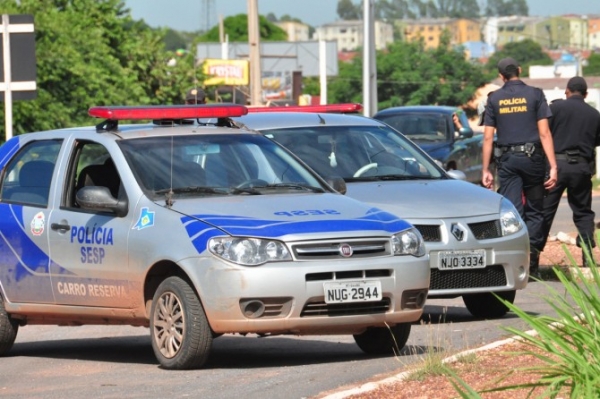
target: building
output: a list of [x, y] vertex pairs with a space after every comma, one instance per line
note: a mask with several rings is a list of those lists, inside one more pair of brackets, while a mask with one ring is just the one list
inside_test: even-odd
[[[316, 29], [313, 39], [318, 40], [336, 40], [338, 49], [343, 52], [352, 51], [364, 46], [364, 24], [362, 20], [347, 20], [345, 21], [339, 21], [321, 26]], [[394, 41], [393, 26], [382, 21], [374, 21], [374, 35], [375, 49], [380, 50], [385, 49], [388, 45]]]
[[481, 29], [479, 21], [468, 19], [437, 18], [431, 19], [409, 20], [399, 20], [395, 23], [401, 33], [402, 38], [407, 41], [423, 40], [425, 48], [437, 48], [440, 44], [441, 39], [444, 32], [448, 32], [450, 36], [450, 44], [456, 46], [469, 42], [477, 42], [481, 41]]
[[538, 17], [510, 16], [508, 17], [502, 17], [497, 19], [497, 39], [495, 43], [490, 43], [498, 49], [509, 43], [522, 41], [528, 39], [536, 41], [543, 45], [540, 40], [546, 40], [547, 44], [550, 41], [548, 32], [545, 27], [540, 25], [546, 18]]
[[598, 15], [588, 17], [588, 44], [590, 49], [600, 49], [600, 16]]
[[309, 26], [305, 24], [300, 22], [290, 21], [282, 21], [274, 23], [278, 26], [282, 29], [287, 33], [288, 41], [293, 42], [303, 41], [307, 41], [310, 39], [309, 32]]

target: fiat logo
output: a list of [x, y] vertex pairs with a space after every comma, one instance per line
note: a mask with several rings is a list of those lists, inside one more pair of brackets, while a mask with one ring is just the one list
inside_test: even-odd
[[347, 258], [352, 256], [353, 254], [353, 250], [351, 246], [349, 244], [343, 243], [344, 244], [340, 244], [338, 248], [340, 255]]

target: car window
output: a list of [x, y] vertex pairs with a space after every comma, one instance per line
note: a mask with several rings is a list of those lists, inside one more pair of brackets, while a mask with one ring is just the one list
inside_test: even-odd
[[405, 114], [385, 115], [378, 116], [379, 119], [391, 126], [414, 141], [421, 143], [432, 143], [446, 141], [448, 136], [448, 128], [447, 119], [445, 115], [437, 113], [410, 113]]
[[412, 143], [386, 126], [318, 126], [312, 127], [274, 129], [263, 132], [267, 137], [271, 138], [285, 146], [321, 175], [326, 177], [339, 176], [347, 180], [370, 176], [396, 175], [408, 177], [439, 178], [442, 174], [437, 166]]
[[57, 158], [62, 144], [62, 140], [45, 140], [28, 143], [13, 157], [7, 166], [3, 175], [0, 196], [4, 202], [19, 203], [21, 204], [46, 207], [48, 203], [52, 178]]
[[[295, 183], [315, 187], [322, 187], [321, 182], [283, 149], [261, 135], [202, 135], [196, 136], [162, 137], [124, 140], [119, 143], [128, 162], [140, 185], [150, 197], [164, 196], [164, 190], [191, 187], [203, 187], [221, 189], [224, 194], [232, 187], [237, 187], [251, 182], [256, 186], [283, 183]], [[189, 195], [201, 195], [197, 192]]]
[[73, 160], [69, 178], [70, 186], [67, 192], [68, 202], [67, 206], [74, 207], [78, 207], [76, 196], [77, 191], [86, 186], [99, 186], [108, 188], [111, 194], [115, 198], [119, 198], [119, 194], [124, 194], [120, 176], [115, 166], [114, 162], [107, 149], [102, 145], [98, 143], [90, 141], [78, 141], [73, 156]]

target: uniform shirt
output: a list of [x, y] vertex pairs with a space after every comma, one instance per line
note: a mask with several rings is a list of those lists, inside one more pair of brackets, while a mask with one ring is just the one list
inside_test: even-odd
[[573, 95], [565, 100], [553, 101], [550, 106], [552, 116], [549, 120], [550, 128], [554, 142], [554, 148], [556, 153], [563, 153], [567, 150], [579, 150], [581, 156], [591, 162], [594, 158], [594, 150], [596, 146], [600, 145], [600, 112], [585, 102], [583, 96], [579, 95]]
[[497, 144], [502, 146], [529, 143], [540, 143], [540, 137], [537, 122], [552, 115], [544, 94], [542, 90], [526, 85], [522, 80], [509, 80], [501, 88], [495, 91], [489, 96], [485, 109], [484, 125], [496, 127], [497, 134]]

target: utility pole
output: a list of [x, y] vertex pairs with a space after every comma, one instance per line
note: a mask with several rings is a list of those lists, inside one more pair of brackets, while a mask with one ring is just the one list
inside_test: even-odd
[[364, 30], [363, 35], [364, 39], [363, 54], [363, 112], [364, 116], [371, 117], [377, 112], [377, 101], [378, 97], [377, 92], [377, 83], [376, 60], [374, 33], [374, 27], [373, 10], [374, 12], [373, 0], [363, 0], [363, 16]]
[[257, 0], [248, 0], [248, 22], [249, 44], [250, 77], [251, 96], [250, 98], [252, 106], [262, 105], [261, 94], [262, 90], [261, 77], [260, 37], [259, 32], [259, 24]]

